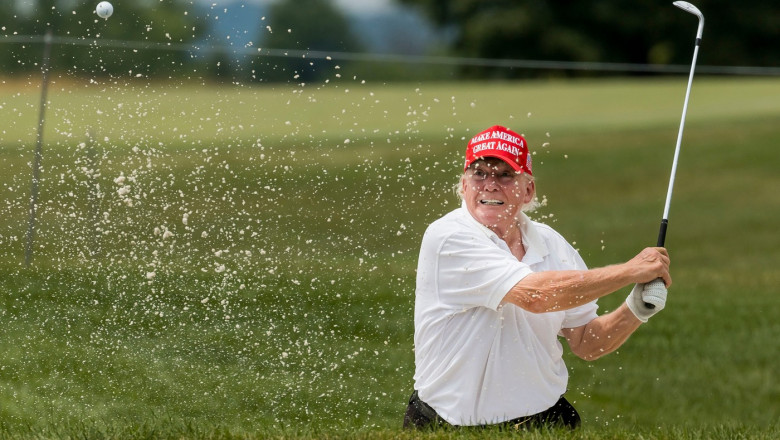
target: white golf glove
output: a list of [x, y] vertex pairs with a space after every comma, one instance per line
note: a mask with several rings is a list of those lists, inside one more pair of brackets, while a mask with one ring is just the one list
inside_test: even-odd
[[[647, 322], [650, 317], [662, 310], [665, 306], [667, 295], [667, 290], [663, 281], [659, 279], [645, 284], [636, 284], [627, 298], [626, 303], [633, 314], [642, 322]], [[654, 308], [647, 307], [646, 303], [654, 305]]]

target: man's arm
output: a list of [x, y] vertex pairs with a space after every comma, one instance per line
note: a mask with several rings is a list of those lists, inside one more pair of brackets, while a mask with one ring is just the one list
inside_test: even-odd
[[573, 353], [584, 360], [591, 361], [614, 351], [621, 346], [642, 323], [630, 310], [624, 302], [620, 307], [610, 313], [600, 316], [581, 327], [562, 329], [562, 334], [566, 338]]
[[538, 272], [530, 274], [517, 283], [505, 296], [501, 303], [511, 303], [533, 313], [540, 313], [567, 310], [590, 302], [632, 283], [645, 283], [661, 277], [668, 288], [671, 284], [671, 278], [669, 272], [669, 259], [667, 251], [663, 248], [647, 248], [626, 263], [588, 270], [571, 270]]

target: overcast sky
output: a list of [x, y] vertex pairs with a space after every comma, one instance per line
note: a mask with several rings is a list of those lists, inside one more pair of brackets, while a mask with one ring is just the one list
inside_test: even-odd
[[[357, 13], [370, 13], [379, 12], [390, 7], [393, 3], [393, 0], [331, 0], [347, 11]], [[202, 3], [222, 5], [227, 6], [238, 3], [247, 3], [270, 4], [280, 0], [197, 0]], [[17, 2], [21, 10], [29, 10], [35, 7], [37, 0], [11, 0]], [[100, 0], [94, 0], [96, 5]], [[7, 0], [0, 0], [1, 1], [9, 1]]]
[[[345, 10], [352, 12], [377, 12], [389, 8], [393, 1], [394, 0], [331, 0], [333, 1]], [[204, 3], [223, 5], [228, 6], [226, 5], [243, 2], [248, 3], [270, 4], [280, 1], [278, 0], [198, 0]]]
[[338, 4], [346, 10], [372, 12], [388, 8], [392, 2], [392, 0], [336, 0], [337, 5]]
[[[345, 11], [354, 14], [365, 14], [378, 13], [390, 9], [395, 5], [394, 0], [331, 0]], [[229, 6], [243, 3], [272, 4], [281, 0], [195, 0], [201, 3], [210, 5], [215, 4], [218, 6], [230, 7]], [[19, 12], [26, 13], [30, 13], [38, 5], [38, 0], [0, 0], [16, 2]], [[67, 0], [62, 0], [64, 5], [68, 5]], [[93, 0], [96, 6], [100, 0]], [[80, 0], [70, 0], [73, 4]]]

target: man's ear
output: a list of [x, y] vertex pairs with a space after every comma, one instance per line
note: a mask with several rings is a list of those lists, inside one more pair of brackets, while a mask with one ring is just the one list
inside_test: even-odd
[[526, 193], [524, 199], [524, 204], [528, 204], [532, 201], [535, 194], [535, 181], [531, 180], [533, 181], [530, 181], [526, 188]]

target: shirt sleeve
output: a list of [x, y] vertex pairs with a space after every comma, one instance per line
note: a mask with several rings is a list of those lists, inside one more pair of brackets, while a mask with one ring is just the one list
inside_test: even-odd
[[485, 236], [477, 233], [456, 232], [445, 238], [440, 247], [436, 271], [439, 300], [443, 305], [458, 309], [462, 309], [480, 306], [496, 310], [505, 296], [514, 285], [532, 272], [529, 266], [519, 261], [508, 251], [500, 248]]

